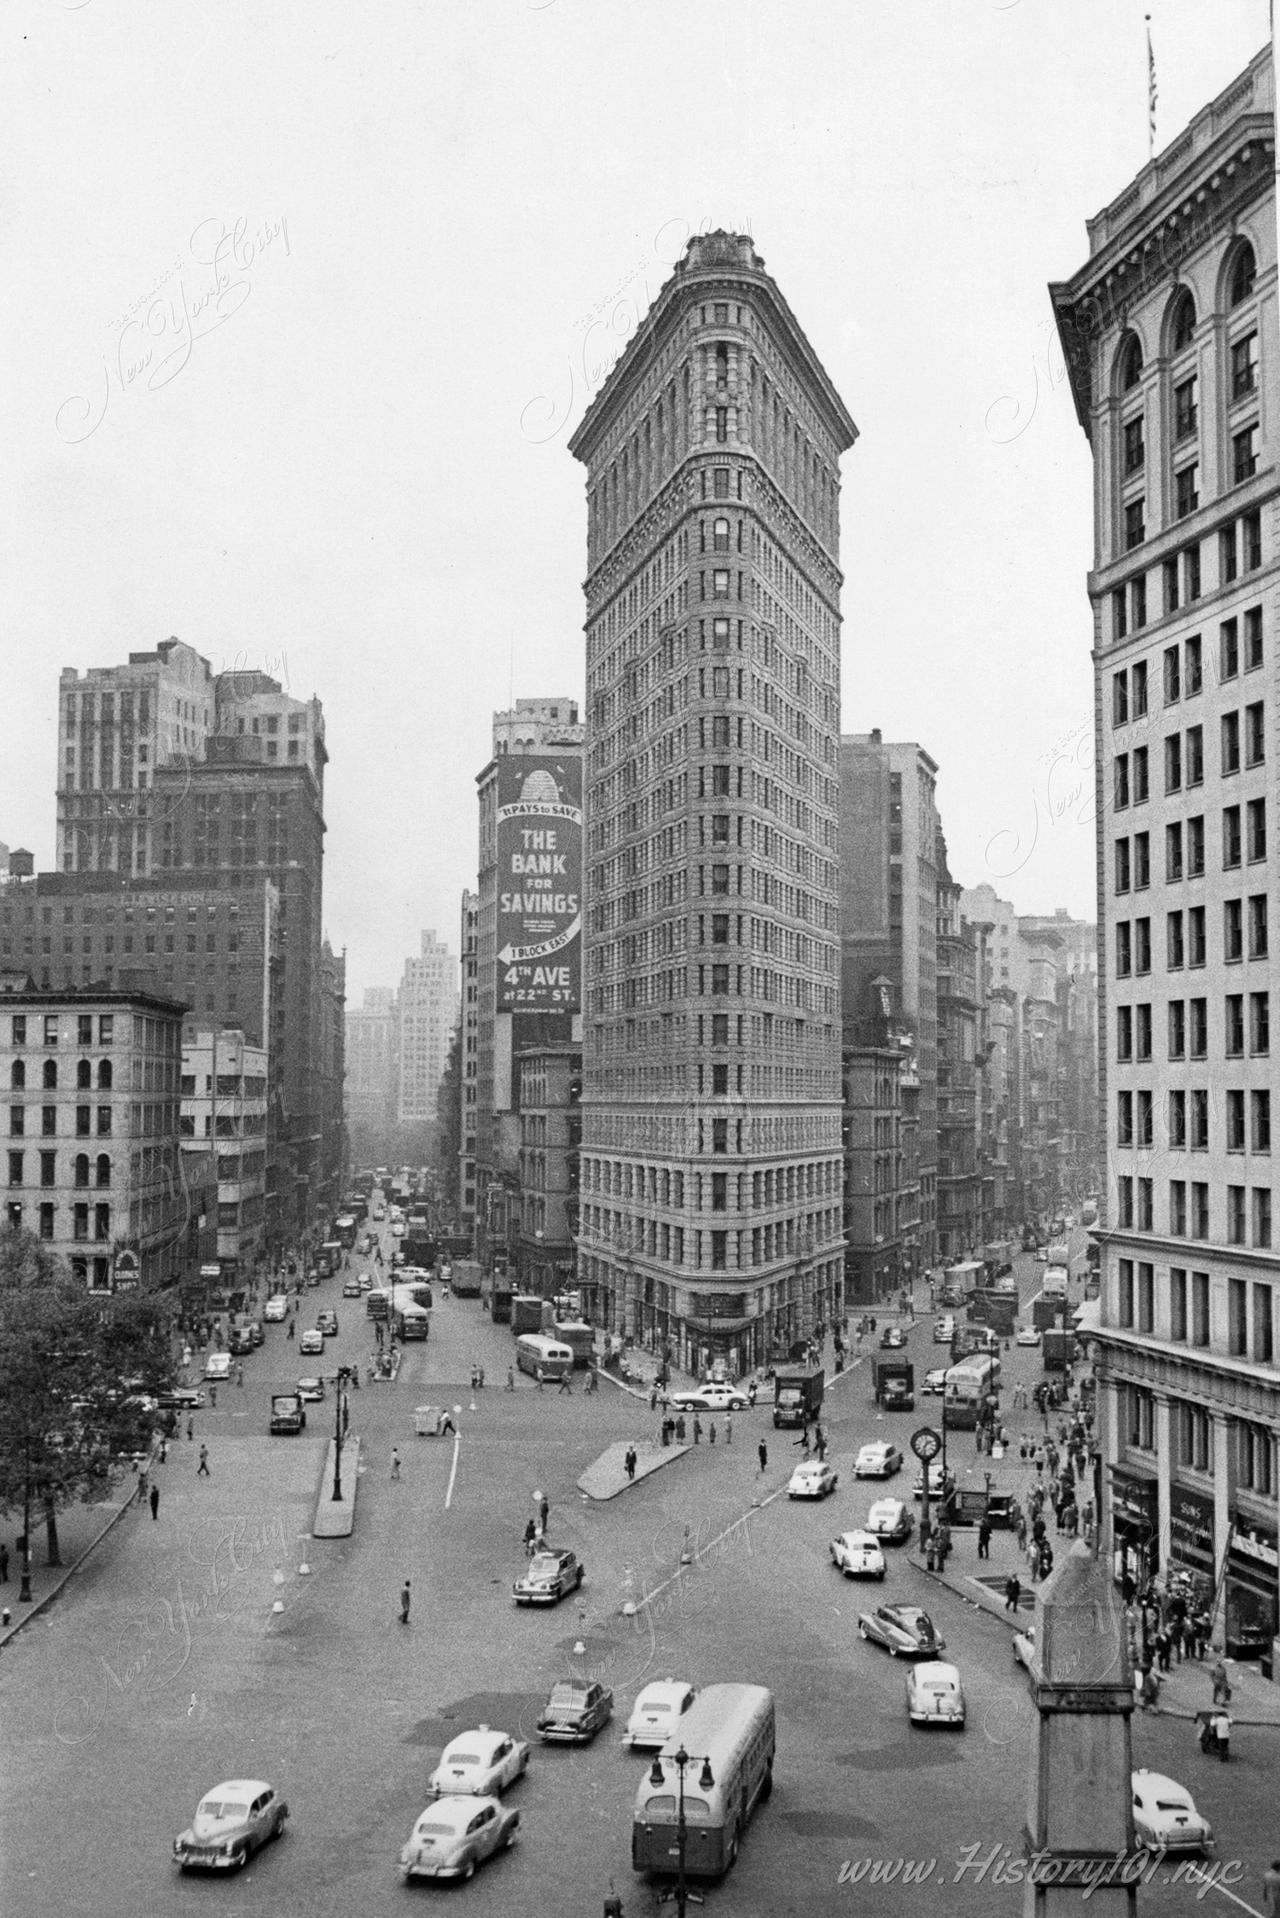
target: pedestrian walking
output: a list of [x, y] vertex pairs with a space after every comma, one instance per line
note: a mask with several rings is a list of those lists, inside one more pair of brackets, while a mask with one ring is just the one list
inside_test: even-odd
[[549, 1501], [544, 1497], [540, 1500], [539, 1511], [540, 1528], [545, 1537], [549, 1514]]
[[531, 1517], [527, 1522], [524, 1533], [524, 1547], [526, 1557], [532, 1557], [535, 1549], [538, 1531], [537, 1522]]
[[485, 1380], [485, 1373], [483, 1365], [477, 1367], [477, 1389], [484, 1390]]
[[393, 1481], [399, 1480], [401, 1473], [401, 1457], [397, 1447], [392, 1447], [390, 1476]]
[[624, 1463], [629, 1482], [634, 1480], [638, 1459], [634, 1446], [629, 1446], [625, 1455]]
[[194, 1437], [194, 1425], [193, 1418], [189, 1416], [186, 1425], [186, 1433], [188, 1441], [192, 1441]]
[[1280, 1859], [1273, 1860], [1263, 1878], [1262, 1907], [1268, 1918], [1280, 1918]]
[[216, 1384], [211, 1384], [209, 1395], [211, 1408], [216, 1410], [217, 1404], [217, 1389]]
[[652, 1411], [657, 1409], [658, 1397], [658, 1388], [656, 1382], [651, 1387], [649, 1398], [649, 1409]]
[[244, 1382], [244, 1371], [243, 1364], [237, 1365], [236, 1382], [238, 1388], [243, 1388]]
[[538, 1366], [535, 1370], [535, 1375], [536, 1385], [539, 1392], [544, 1391], [544, 1375], [542, 1366]]
[[456, 1437], [457, 1429], [450, 1412], [446, 1409], [441, 1418], [438, 1435], [443, 1435], [447, 1432], [452, 1432]]
[[1231, 1688], [1226, 1668], [1220, 1657], [1211, 1668], [1212, 1692], [1212, 1701], [1215, 1706], [1229, 1704], [1231, 1699]]
[[732, 1445], [733, 1424], [732, 1415], [727, 1413], [725, 1423], [725, 1441], [726, 1445]]
[[1012, 1574], [1007, 1580], [1005, 1586], [1005, 1610], [1016, 1613], [1019, 1607], [1021, 1592], [1021, 1584], [1016, 1574]]
[[747, 1394], [750, 1408], [754, 1409], [757, 1400], [758, 1388], [756, 1380], [753, 1378], [749, 1385]]
[[515, 1388], [515, 1377], [514, 1368], [509, 1366], [508, 1369], [505, 1389], [509, 1392], [514, 1392]]
[[566, 1371], [561, 1374], [558, 1389], [560, 1394], [572, 1394], [572, 1389], [569, 1372]]
[[991, 1525], [985, 1517], [979, 1524], [977, 1535], [977, 1555], [979, 1559], [989, 1559], [990, 1549]]
[[824, 1462], [827, 1445], [826, 1436], [821, 1425], [817, 1424], [814, 1431], [814, 1447], [819, 1463]]
[[211, 1476], [209, 1468], [207, 1445], [202, 1443], [200, 1447], [197, 1476]]
[[768, 1452], [766, 1443], [762, 1440], [758, 1445], [759, 1471], [763, 1475], [767, 1469], [768, 1461]]
[[406, 1578], [403, 1584], [400, 1595], [400, 1606], [399, 1623], [409, 1623], [411, 1592], [410, 1580]]
[[158, 1508], [160, 1500], [159, 1488], [153, 1484], [150, 1490], [149, 1500], [152, 1519], [156, 1521], [158, 1517]]
[[700, 1443], [702, 1432], [702, 1427], [699, 1415], [695, 1412], [692, 1425], [693, 1439], [695, 1446]]
[[708, 1433], [710, 1445], [714, 1446], [717, 1438], [717, 1431], [714, 1419], [709, 1420], [709, 1428]]

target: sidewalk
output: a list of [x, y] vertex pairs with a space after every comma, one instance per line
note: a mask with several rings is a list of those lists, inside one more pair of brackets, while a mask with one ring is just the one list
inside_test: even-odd
[[634, 1479], [629, 1478], [625, 1468], [625, 1459], [628, 1448], [627, 1442], [619, 1441], [610, 1446], [577, 1480], [578, 1488], [588, 1497], [597, 1501], [611, 1499], [641, 1480], [671, 1463], [690, 1449], [690, 1445], [673, 1443], [666, 1447], [639, 1440], [634, 1442], [637, 1459]]
[[[14, 1542], [20, 1531], [20, 1518], [11, 1513], [5, 1522], [5, 1539], [10, 1551], [8, 1584], [0, 1584], [0, 1620], [7, 1609], [10, 1623], [0, 1623], [0, 1651], [25, 1624], [49, 1607], [101, 1540], [132, 1510], [137, 1518], [146, 1514], [137, 1504], [134, 1478], [130, 1472], [110, 1498], [94, 1504], [76, 1504], [58, 1512], [57, 1525], [61, 1565], [50, 1567], [46, 1562], [46, 1529], [42, 1520], [33, 1523], [31, 1537], [31, 1601], [20, 1602], [22, 1564]], [[163, 1494], [164, 1478], [157, 1479]]]

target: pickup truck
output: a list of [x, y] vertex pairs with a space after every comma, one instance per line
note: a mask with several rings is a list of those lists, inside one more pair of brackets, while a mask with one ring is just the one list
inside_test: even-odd
[[301, 1433], [304, 1429], [306, 1422], [304, 1403], [298, 1393], [274, 1394], [271, 1401], [270, 1431], [272, 1435]]

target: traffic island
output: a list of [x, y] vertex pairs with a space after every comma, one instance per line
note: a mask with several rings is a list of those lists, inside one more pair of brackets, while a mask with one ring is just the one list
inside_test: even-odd
[[317, 1493], [312, 1529], [313, 1539], [349, 1537], [353, 1531], [360, 1448], [359, 1437], [349, 1437], [342, 1441], [340, 1470], [339, 1474], [341, 1497], [334, 1499], [335, 1456], [338, 1441], [330, 1439], [326, 1447], [324, 1467]]
[[664, 1447], [645, 1442], [634, 1442], [636, 1461], [634, 1476], [627, 1473], [626, 1456], [632, 1446], [625, 1442], [618, 1442], [610, 1446], [581, 1476], [577, 1482], [579, 1490], [592, 1500], [606, 1500], [612, 1498], [673, 1461], [691, 1449], [690, 1445], [674, 1443]]

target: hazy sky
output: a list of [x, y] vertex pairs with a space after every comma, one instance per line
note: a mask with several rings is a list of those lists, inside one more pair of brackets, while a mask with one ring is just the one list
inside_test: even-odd
[[474, 778], [489, 756], [490, 714], [517, 696], [582, 693], [585, 506], [569, 434], [693, 230], [748, 229], [861, 429], [843, 464], [843, 729], [921, 740], [941, 764], [939, 794], [954, 873], [966, 885], [990, 879], [1023, 910], [1093, 914], [1089, 462], [1054, 343], [1046, 285], [1084, 262], [1085, 224], [1148, 160], [1145, 10], [1153, 14], [1162, 145], [1248, 61], [1267, 38], [1267, 0], [838, 0], [307, 0], [8, 0], [0, 111], [6, 180], [3, 198], [3, 690], [0, 838], [53, 864], [58, 669], [112, 664], [177, 634], [222, 669], [259, 667], [325, 704], [328, 735], [326, 929], [348, 956], [349, 1004], [371, 983], [395, 983], [424, 926], [456, 949], [459, 899], [475, 872]]

